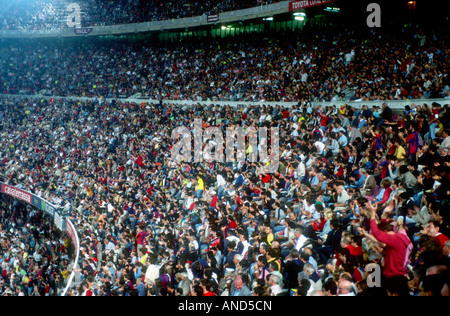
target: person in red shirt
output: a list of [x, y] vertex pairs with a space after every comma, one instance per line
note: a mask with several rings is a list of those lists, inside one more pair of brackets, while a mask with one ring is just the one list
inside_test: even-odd
[[139, 155], [135, 160], [135, 164], [140, 167], [144, 167], [143, 159], [141, 155]]
[[437, 221], [431, 221], [428, 227], [429, 233], [430, 236], [434, 238], [434, 241], [438, 243], [440, 245], [441, 249], [442, 250], [443, 250], [445, 243], [449, 238], [440, 232], [440, 223]]
[[90, 297], [94, 296], [93, 293], [89, 287], [90, 286], [86, 283], [83, 283], [82, 286], [83, 292], [81, 296], [86, 297]]
[[229, 215], [227, 219], [228, 220], [228, 224], [227, 228], [229, 229], [233, 229], [234, 230], [238, 227], [236, 222], [233, 217], [234, 216]]
[[270, 182], [271, 180], [271, 175], [269, 174], [264, 174], [266, 175], [261, 175], [261, 179], [264, 184], [266, 184]]
[[214, 209], [213, 210], [217, 208], [217, 206], [218, 198], [216, 194], [214, 194], [212, 201], [210, 205], [210, 209]]
[[[388, 223], [377, 224], [377, 214], [378, 204], [372, 204], [372, 202], [367, 202], [366, 207], [371, 215], [370, 226], [371, 234], [379, 241], [385, 244], [384, 253], [384, 259], [383, 274], [387, 279], [406, 275], [408, 258], [408, 251], [412, 243], [407, 235], [399, 232], [397, 233], [393, 231], [393, 226]], [[384, 210], [387, 212], [391, 212], [394, 207], [392, 203]]]
[[139, 250], [143, 247], [146, 246], [147, 242], [146, 239], [149, 235], [148, 233], [140, 228], [138, 228], [137, 231], [136, 239], [137, 243], [138, 250]]
[[328, 122], [328, 118], [329, 119], [327, 115], [326, 115], [321, 112], [319, 112], [319, 117], [321, 118], [320, 122], [320, 126], [322, 127], [326, 127]]
[[200, 281], [200, 285], [203, 289], [203, 295], [201, 296], [216, 296], [211, 290], [211, 284], [209, 279], [203, 279]]

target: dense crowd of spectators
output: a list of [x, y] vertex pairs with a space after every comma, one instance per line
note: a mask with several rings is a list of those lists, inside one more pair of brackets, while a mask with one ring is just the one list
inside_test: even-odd
[[189, 38], [179, 42], [162, 42], [155, 40], [132, 42], [122, 41], [80, 42], [42, 42], [39, 46], [33, 42], [6, 42], [0, 49], [0, 91], [4, 94], [22, 94], [31, 95], [42, 93], [55, 96], [126, 97], [137, 95], [156, 100], [162, 99], [204, 101], [353, 101], [450, 98], [448, 71], [449, 34], [444, 32], [428, 32], [414, 26], [409, 26], [402, 29], [372, 32], [368, 30], [354, 31], [335, 29], [319, 34], [306, 28], [303, 32], [252, 33], [226, 38], [199, 38], [195, 40]]
[[[210, 295], [235, 296], [260, 295], [448, 295], [449, 217], [449, 134], [448, 104], [414, 104], [401, 113], [394, 113], [386, 102], [382, 108], [313, 107], [307, 102], [288, 108], [267, 106], [253, 107], [184, 106], [159, 103], [139, 104], [116, 101], [109, 105], [101, 101], [71, 101], [63, 99], [27, 99], [10, 97], [0, 99], [0, 154], [1, 180], [38, 195], [64, 208], [76, 226], [81, 242], [80, 266], [72, 268], [77, 274], [71, 295], [122, 296]], [[195, 118], [202, 119], [204, 128], [216, 126], [222, 129], [232, 126], [257, 127], [278, 127], [280, 139], [280, 166], [275, 174], [262, 174], [262, 163], [176, 162], [171, 155], [171, 149], [178, 140], [171, 132], [177, 126], [191, 127]], [[379, 287], [372, 276], [371, 263], [379, 265], [382, 280]]]
[[[426, 101], [430, 98], [449, 99], [448, 72], [448, 34], [407, 26], [400, 30], [350, 31], [342, 29], [326, 32], [244, 34], [234, 38], [189, 40], [173, 43], [137, 43], [118, 41], [91, 41], [79, 46], [39, 41], [14, 43], [5, 41], [0, 48], [0, 89], [3, 94], [34, 94], [44, 91], [52, 97], [0, 96], [0, 181], [30, 192], [60, 207], [75, 225], [81, 242], [79, 266], [73, 266], [69, 238], [60, 234], [41, 213], [2, 194], [0, 202], [0, 295], [59, 295], [72, 271], [75, 275], [71, 296], [326, 296], [449, 295], [450, 224], [449, 219], [449, 104]], [[172, 150], [182, 136], [171, 133], [180, 125], [192, 130], [196, 118], [201, 120], [204, 134], [210, 126], [221, 130], [240, 126], [249, 134], [250, 128], [275, 127], [279, 129], [279, 165], [275, 173], [265, 173], [266, 162], [175, 161]], [[384, 100], [382, 107], [312, 106], [311, 101], [338, 101], [343, 100]], [[263, 101], [280, 101], [278, 106], [217, 106], [214, 101]], [[158, 101], [135, 103], [122, 99], [106, 102], [105, 97], [128, 97], [139, 93]], [[410, 105], [400, 112], [393, 112], [389, 101], [410, 99]], [[217, 140], [204, 135], [203, 145], [217, 145]], [[207, 105], [185, 105], [184, 100], [207, 101]], [[281, 101], [293, 101], [298, 105], [283, 108]], [[164, 103], [164, 99], [180, 100], [179, 104]], [[248, 145], [246, 153], [251, 154], [256, 149]], [[89, 101], [76, 99], [83, 96], [92, 97]]]
[[74, 1], [62, 0], [43, 0], [37, 1], [17, 0], [0, 2], [0, 30], [47, 30], [68, 28], [67, 19], [71, 11], [67, 11], [70, 3], [75, 3], [80, 6], [81, 14], [81, 23], [83, 27], [89, 27], [139, 23], [175, 19], [213, 14], [219, 14], [225, 12], [245, 9], [268, 3], [273, 3], [278, 1], [266, 0], [203, 0], [189, 1], [183, 0], [173, 1], [151, 0], [125, 0], [105, 1], [83, 0]]
[[69, 254], [71, 249], [69, 238], [54, 228], [53, 223], [39, 212], [5, 195], [1, 195], [0, 200], [0, 296], [53, 296], [60, 295], [67, 282], [69, 272], [72, 268], [69, 262], [72, 258]]

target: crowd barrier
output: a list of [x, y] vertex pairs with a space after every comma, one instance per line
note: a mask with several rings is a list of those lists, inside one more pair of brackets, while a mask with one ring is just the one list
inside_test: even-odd
[[[430, 105], [434, 102], [441, 104], [443, 106], [450, 103], [450, 99], [439, 98], [441, 99], [419, 99], [397, 100], [360, 101], [338, 101], [334, 102], [330, 101], [315, 101], [311, 102], [312, 106], [333, 106], [340, 107], [343, 105], [348, 105], [359, 110], [362, 106], [366, 105], [370, 108], [377, 106], [381, 108], [383, 103], [387, 103], [390, 108], [397, 111], [401, 111], [405, 109], [406, 106], [421, 105], [426, 104]], [[185, 100], [162, 100], [163, 104], [173, 104], [190, 106], [198, 104], [208, 106], [214, 105], [217, 106], [229, 106], [233, 107], [246, 106], [254, 107], [267, 105], [274, 106], [292, 107], [298, 104], [298, 102], [271, 102], [261, 101], [257, 102], [241, 101], [221, 101], [209, 100], [205, 101]], [[108, 104], [114, 100], [124, 102], [130, 102], [140, 104], [144, 103], [157, 104], [162, 101], [144, 97], [116, 98], [108, 98], [70, 97], [61, 97], [38, 95], [10, 95], [0, 94], [0, 97], [44, 99], [62, 99], [84, 101], [105, 100]]]
[[[49, 215], [53, 220], [54, 225], [61, 231], [65, 232], [69, 235], [75, 250], [75, 259], [73, 267], [77, 267], [79, 259], [80, 244], [78, 235], [72, 222], [63, 213], [62, 208], [54, 205], [48, 201], [36, 195], [5, 183], [0, 183], [1, 187], [1, 193], [12, 197], [20, 201], [27, 203]], [[72, 272], [68, 279], [67, 284], [63, 292], [62, 296], [66, 295], [68, 290], [72, 287], [73, 280], [75, 276], [75, 271]]]

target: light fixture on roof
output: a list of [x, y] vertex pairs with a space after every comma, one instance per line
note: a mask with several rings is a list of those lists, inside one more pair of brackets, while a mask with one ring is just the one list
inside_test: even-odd
[[407, 4], [409, 9], [411, 10], [415, 10], [416, 6], [416, 1], [408, 1], [408, 2]]
[[327, 7], [323, 10], [329, 12], [333, 12], [337, 13], [340, 12], [340, 8], [338, 7]]

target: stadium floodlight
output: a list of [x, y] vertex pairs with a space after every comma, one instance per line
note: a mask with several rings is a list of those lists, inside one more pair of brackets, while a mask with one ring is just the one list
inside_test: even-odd
[[298, 21], [304, 21], [305, 19], [305, 17], [301, 16], [295, 16], [295, 18], [294, 19]]
[[292, 14], [295, 16], [299, 16], [306, 17], [306, 13], [302, 12], [296, 12]]
[[408, 4], [408, 8], [411, 10], [415, 10], [416, 6], [416, 1], [410, 1], [406, 4]]
[[275, 19], [272, 17], [268, 17], [263, 19], [265, 21], [272, 21]]

